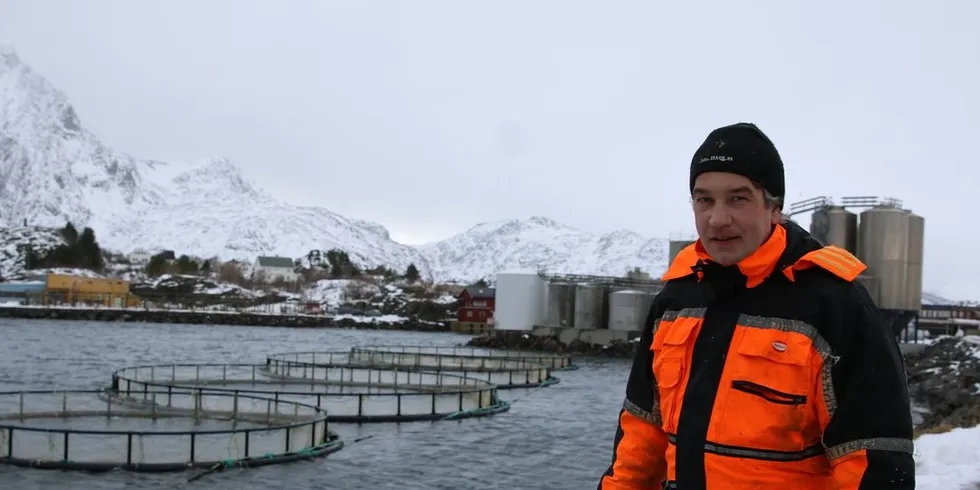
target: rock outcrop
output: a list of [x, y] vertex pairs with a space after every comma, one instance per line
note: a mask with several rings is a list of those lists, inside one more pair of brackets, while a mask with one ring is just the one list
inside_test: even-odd
[[929, 413], [924, 414], [919, 430], [928, 430], [940, 427], [971, 427], [980, 424], [980, 337], [970, 336], [941, 339], [920, 352], [906, 356], [910, 392], [914, 400], [928, 408]]
[[614, 341], [606, 345], [592, 344], [576, 339], [566, 344], [560, 341], [557, 336], [536, 336], [525, 332], [515, 331], [497, 331], [471, 339], [466, 345], [477, 347], [520, 350], [535, 351], [554, 353], [573, 353], [594, 356], [630, 358], [635, 355], [637, 343]]

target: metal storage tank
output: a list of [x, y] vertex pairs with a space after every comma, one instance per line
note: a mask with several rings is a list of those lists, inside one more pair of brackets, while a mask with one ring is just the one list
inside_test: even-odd
[[923, 217], [914, 214], [909, 212], [909, 234], [908, 257], [908, 266], [906, 284], [908, 292], [906, 309], [911, 310], [917, 310], [921, 309], [923, 278], [924, 240], [924, 231], [925, 221]]
[[908, 309], [908, 293], [906, 284], [908, 267], [908, 258], [910, 213], [904, 210], [892, 207], [875, 207], [862, 212], [860, 216], [860, 229], [858, 237], [858, 258], [868, 266], [868, 272], [876, 278], [879, 293], [878, 304], [879, 308], [900, 310]]
[[575, 291], [574, 318], [574, 327], [582, 329], [596, 329], [603, 328], [605, 324], [604, 320], [605, 306], [605, 289], [601, 286], [590, 284], [579, 284]]
[[829, 206], [818, 210], [814, 212], [811, 219], [810, 232], [818, 240], [825, 245], [834, 245], [845, 249], [854, 254], [857, 254], [858, 217], [856, 213], [851, 212], [840, 206]]
[[499, 330], [532, 330], [535, 325], [539, 325], [543, 322], [545, 310], [546, 284], [545, 278], [533, 271], [516, 271], [514, 272], [501, 272], [496, 275], [496, 283], [494, 321], [494, 329]]
[[622, 290], [609, 293], [609, 319], [608, 326], [609, 330], [628, 331], [642, 331], [655, 295], [647, 292], [636, 290]]
[[669, 240], [669, 259], [668, 264], [672, 263], [679, 252], [685, 248], [696, 242], [696, 240]]
[[548, 285], [547, 304], [547, 311], [545, 324], [549, 326], [568, 327], [572, 327], [574, 323], [575, 311], [576, 285], [572, 283], [554, 282]]

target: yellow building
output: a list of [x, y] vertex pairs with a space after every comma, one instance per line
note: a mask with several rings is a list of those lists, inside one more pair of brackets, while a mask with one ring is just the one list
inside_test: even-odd
[[112, 306], [118, 307], [138, 305], [139, 298], [131, 294], [129, 281], [119, 279], [77, 276], [51, 273], [46, 275], [46, 286], [45, 303], [59, 303]]

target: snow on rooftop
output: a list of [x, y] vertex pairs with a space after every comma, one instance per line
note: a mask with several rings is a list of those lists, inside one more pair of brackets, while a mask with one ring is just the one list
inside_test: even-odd
[[980, 426], [969, 428], [959, 428], [946, 433], [922, 435], [915, 440], [916, 480], [916, 488], [923, 490], [932, 490], [975, 489], [980, 485], [980, 437]]
[[528, 268], [515, 268], [513, 269], [507, 269], [498, 271], [495, 275], [507, 275], [511, 274], [520, 275], [537, 275], [538, 271], [534, 269]]

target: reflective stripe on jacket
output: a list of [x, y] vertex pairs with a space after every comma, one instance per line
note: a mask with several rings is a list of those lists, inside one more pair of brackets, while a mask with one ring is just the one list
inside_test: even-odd
[[823, 489], [914, 489], [912, 424], [906, 374], [897, 342], [864, 288], [854, 280], [866, 267], [843, 248], [823, 247], [796, 224], [777, 225], [768, 242], [736, 266], [724, 267], [712, 263], [699, 242], [680, 252], [662, 279], [668, 282], [653, 304], [641, 342], [644, 347], [634, 359], [614, 444], [613, 462], [599, 482], [599, 490], [678, 488], [682, 490], [762, 488]]

